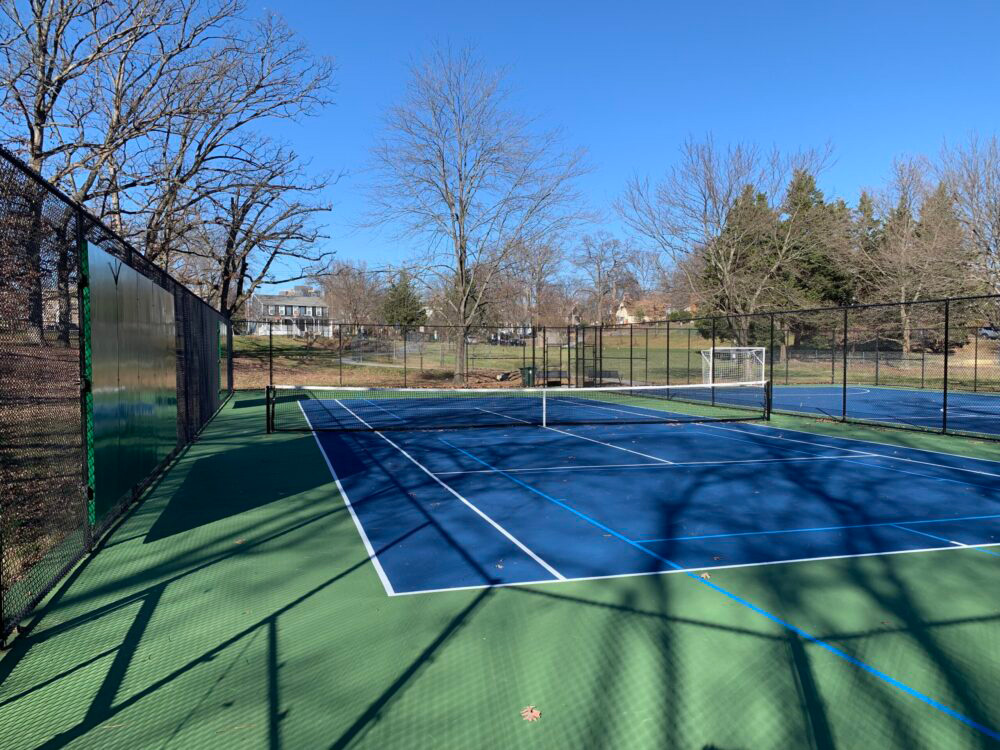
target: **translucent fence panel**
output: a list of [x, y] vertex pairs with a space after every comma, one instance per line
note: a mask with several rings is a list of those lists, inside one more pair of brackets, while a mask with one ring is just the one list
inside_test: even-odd
[[10, 154], [0, 149], [0, 352], [0, 642], [151, 481], [171, 457], [206, 424], [232, 389], [228, 359], [229, 321], [92, 216]]

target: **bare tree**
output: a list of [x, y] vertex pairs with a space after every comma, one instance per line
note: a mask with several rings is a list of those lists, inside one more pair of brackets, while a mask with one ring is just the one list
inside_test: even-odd
[[[710, 304], [716, 311], [745, 315], [787, 300], [792, 291], [788, 270], [826, 239], [805, 205], [785, 200], [786, 191], [795, 177], [818, 173], [829, 158], [829, 151], [807, 150], [788, 155], [741, 143], [721, 149], [710, 136], [701, 142], [689, 140], [682, 146], [680, 163], [656, 184], [638, 176], [630, 180], [615, 209], [632, 232], [660, 254], [668, 271], [683, 276], [692, 294]], [[745, 339], [750, 334], [746, 327], [736, 334]]]
[[941, 163], [941, 176], [954, 194], [958, 215], [969, 241], [977, 251], [992, 294], [1000, 292], [1000, 143], [996, 135], [986, 139], [973, 135], [967, 144], [943, 149]]
[[[82, 129], [65, 128], [66, 123], [84, 122], [96, 109], [96, 98], [85, 78], [97, 64], [127, 44], [151, 18], [146, 11], [150, 4], [135, 0], [117, 6], [102, 0], [37, 0], [26, 4], [13, 0], [3, 0], [0, 4], [0, 79], [3, 93], [2, 113], [7, 143], [24, 154], [29, 167], [45, 173], [47, 162], [55, 157], [71, 162], [77, 151], [83, 148], [88, 134]], [[43, 270], [41, 252], [42, 203], [40, 198], [29, 210], [34, 217], [27, 250], [31, 290], [27, 300], [27, 316], [30, 333], [36, 341], [43, 342]], [[59, 279], [63, 341], [68, 344], [69, 287], [67, 254], [72, 243], [68, 243], [57, 262]]]
[[[259, 283], [273, 279], [276, 259], [306, 261], [289, 280], [313, 273], [308, 265], [325, 259], [307, 246], [320, 237], [305, 218], [326, 208], [289, 196], [316, 193], [328, 181], [307, 178], [297, 161], [276, 170], [287, 153], [265, 144], [247, 128], [264, 119], [295, 119], [328, 102], [332, 69], [331, 61], [315, 58], [273, 14], [253, 24], [241, 20], [241, 0], [0, 0], [2, 71], [6, 140], [26, 153], [29, 163], [82, 202], [89, 202], [111, 225], [143, 245], [148, 257], [165, 267], [203, 273], [195, 281], [229, 311]], [[66, 243], [58, 262], [61, 318], [69, 315], [68, 255], [74, 243]], [[41, 289], [33, 294], [28, 313], [41, 337]], [[224, 249], [209, 249], [206, 238], [221, 230]]]
[[[889, 185], [877, 203], [883, 229], [879, 241], [856, 248], [871, 288], [869, 292], [876, 300], [910, 303], [984, 290], [975, 286], [976, 258], [966, 242], [953, 199], [945, 184], [931, 185], [928, 178], [930, 168], [923, 158], [895, 162]], [[921, 311], [920, 306], [900, 305], [898, 309], [902, 350], [908, 353], [912, 347], [912, 333], [916, 322], [913, 317]]]
[[550, 237], [533, 244], [523, 244], [513, 250], [511, 281], [509, 285], [509, 296], [512, 304], [520, 306], [520, 322], [538, 326], [544, 318], [548, 318], [544, 303], [553, 301], [551, 291], [558, 282], [561, 270], [566, 258], [566, 251], [561, 237]]
[[187, 234], [177, 248], [178, 253], [188, 259], [192, 256], [210, 261], [195, 265], [201, 271], [191, 281], [206, 290], [206, 297], [228, 316], [239, 310], [262, 284], [279, 284], [324, 276], [334, 253], [315, 248], [324, 237], [314, 223], [317, 215], [329, 211], [331, 206], [315, 199], [315, 195], [329, 187], [327, 179], [309, 179], [294, 152], [262, 140], [254, 150], [254, 163], [236, 163], [227, 175], [228, 181], [208, 196], [204, 204], [193, 207], [201, 222], [193, 222], [198, 229]]
[[[535, 133], [527, 120], [508, 107], [503, 72], [490, 70], [468, 49], [456, 53], [445, 47], [412, 67], [406, 100], [388, 110], [383, 133], [372, 150], [374, 179], [370, 192], [372, 225], [389, 225], [399, 236], [424, 238], [428, 249], [419, 262], [422, 268], [455, 291], [445, 297], [464, 333], [473, 324], [496, 279], [509, 267], [515, 249], [535, 243], [570, 226], [583, 215], [571, 182], [583, 172], [581, 151], [564, 152], [558, 133]], [[459, 335], [455, 382], [464, 382], [465, 335]]]
[[[168, 95], [175, 99], [174, 114], [151, 134], [145, 158], [133, 160], [131, 182], [137, 187], [129, 193], [130, 205], [123, 207], [121, 225], [136, 226], [136, 238], [143, 242], [148, 257], [169, 268], [173, 252], [183, 252], [185, 235], [199, 229], [202, 219], [193, 208], [231, 191], [245, 174], [244, 188], [254, 185], [258, 174], [269, 171], [273, 148], [266, 147], [262, 156], [258, 150], [262, 141], [248, 128], [266, 119], [293, 119], [311, 114], [329, 101], [332, 83], [332, 61], [315, 58], [278, 17], [268, 15], [245, 32], [232, 33], [221, 41], [210, 57], [174, 79]], [[309, 192], [309, 180], [296, 186]], [[293, 165], [292, 174], [302, 173]]]
[[369, 269], [364, 262], [350, 261], [340, 261], [331, 265], [328, 273], [318, 279], [322, 287], [324, 296], [329, 308], [332, 320], [357, 325], [376, 322], [386, 289], [386, 273]]
[[623, 295], [629, 287], [636, 287], [635, 276], [635, 265], [638, 256], [633, 246], [601, 230], [594, 235], [586, 235], [582, 237], [580, 246], [572, 257], [572, 263], [579, 270], [586, 282], [580, 291], [584, 293], [592, 308], [593, 322], [600, 325], [612, 323], [616, 308], [623, 300]]

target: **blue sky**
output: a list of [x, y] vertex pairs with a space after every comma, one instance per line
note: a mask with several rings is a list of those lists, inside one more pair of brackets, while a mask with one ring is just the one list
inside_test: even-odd
[[[330, 190], [329, 245], [340, 257], [365, 259], [373, 266], [402, 261], [413, 249], [382, 232], [355, 229], [364, 209], [362, 170], [383, 110], [403, 96], [409, 61], [425, 54], [436, 41], [475, 46], [489, 65], [508, 67], [514, 103], [547, 127], [563, 127], [568, 144], [586, 147], [594, 170], [579, 183], [592, 208], [607, 212], [631, 173], [659, 175], [674, 161], [684, 138], [712, 133], [718, 142], [748, 140], [785, 149], [833, 144], [835, 162], [819, 180], [825, 193], [853, 202], [862, 188], [882, 184], [895, 157], [917, 153], [936, 154], [944, 141], [964, 140], [972, 130], [991, 135], [1000, 121], [1000, 2], [728, 2], [554, 2], [546, 0], [380, 2], [287, 0], [276, 9], [317, 53], [333, 56], [338, 64], [336, 104], [309, 121], [272, 127], [269, 133], [288, 142], [317, 169], [349, 173]], [[605, 228], [621, 229], [610, 215]]]

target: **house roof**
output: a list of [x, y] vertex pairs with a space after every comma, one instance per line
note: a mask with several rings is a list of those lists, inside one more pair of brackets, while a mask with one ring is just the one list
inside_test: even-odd
[[327, 303], [322, 298], [315, 296], [277, 295], [256, 295], [261, 305], [270, 305], [317, 306], [326, 307]]

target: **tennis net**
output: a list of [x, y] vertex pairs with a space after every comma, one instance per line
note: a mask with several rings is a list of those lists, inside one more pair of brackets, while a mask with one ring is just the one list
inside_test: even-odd
[[346, 431], [425, 430], [486, 427], [593, 425], [597, 424], [672, 423], [766, 419], [770, 416], [770, 386], [766, 381], [741, 383], [573, 388], [473, 389], [449, 388], [388, 388], [273, 386], [267, 387], [267, 428], [269, 432], [308, 431]]

